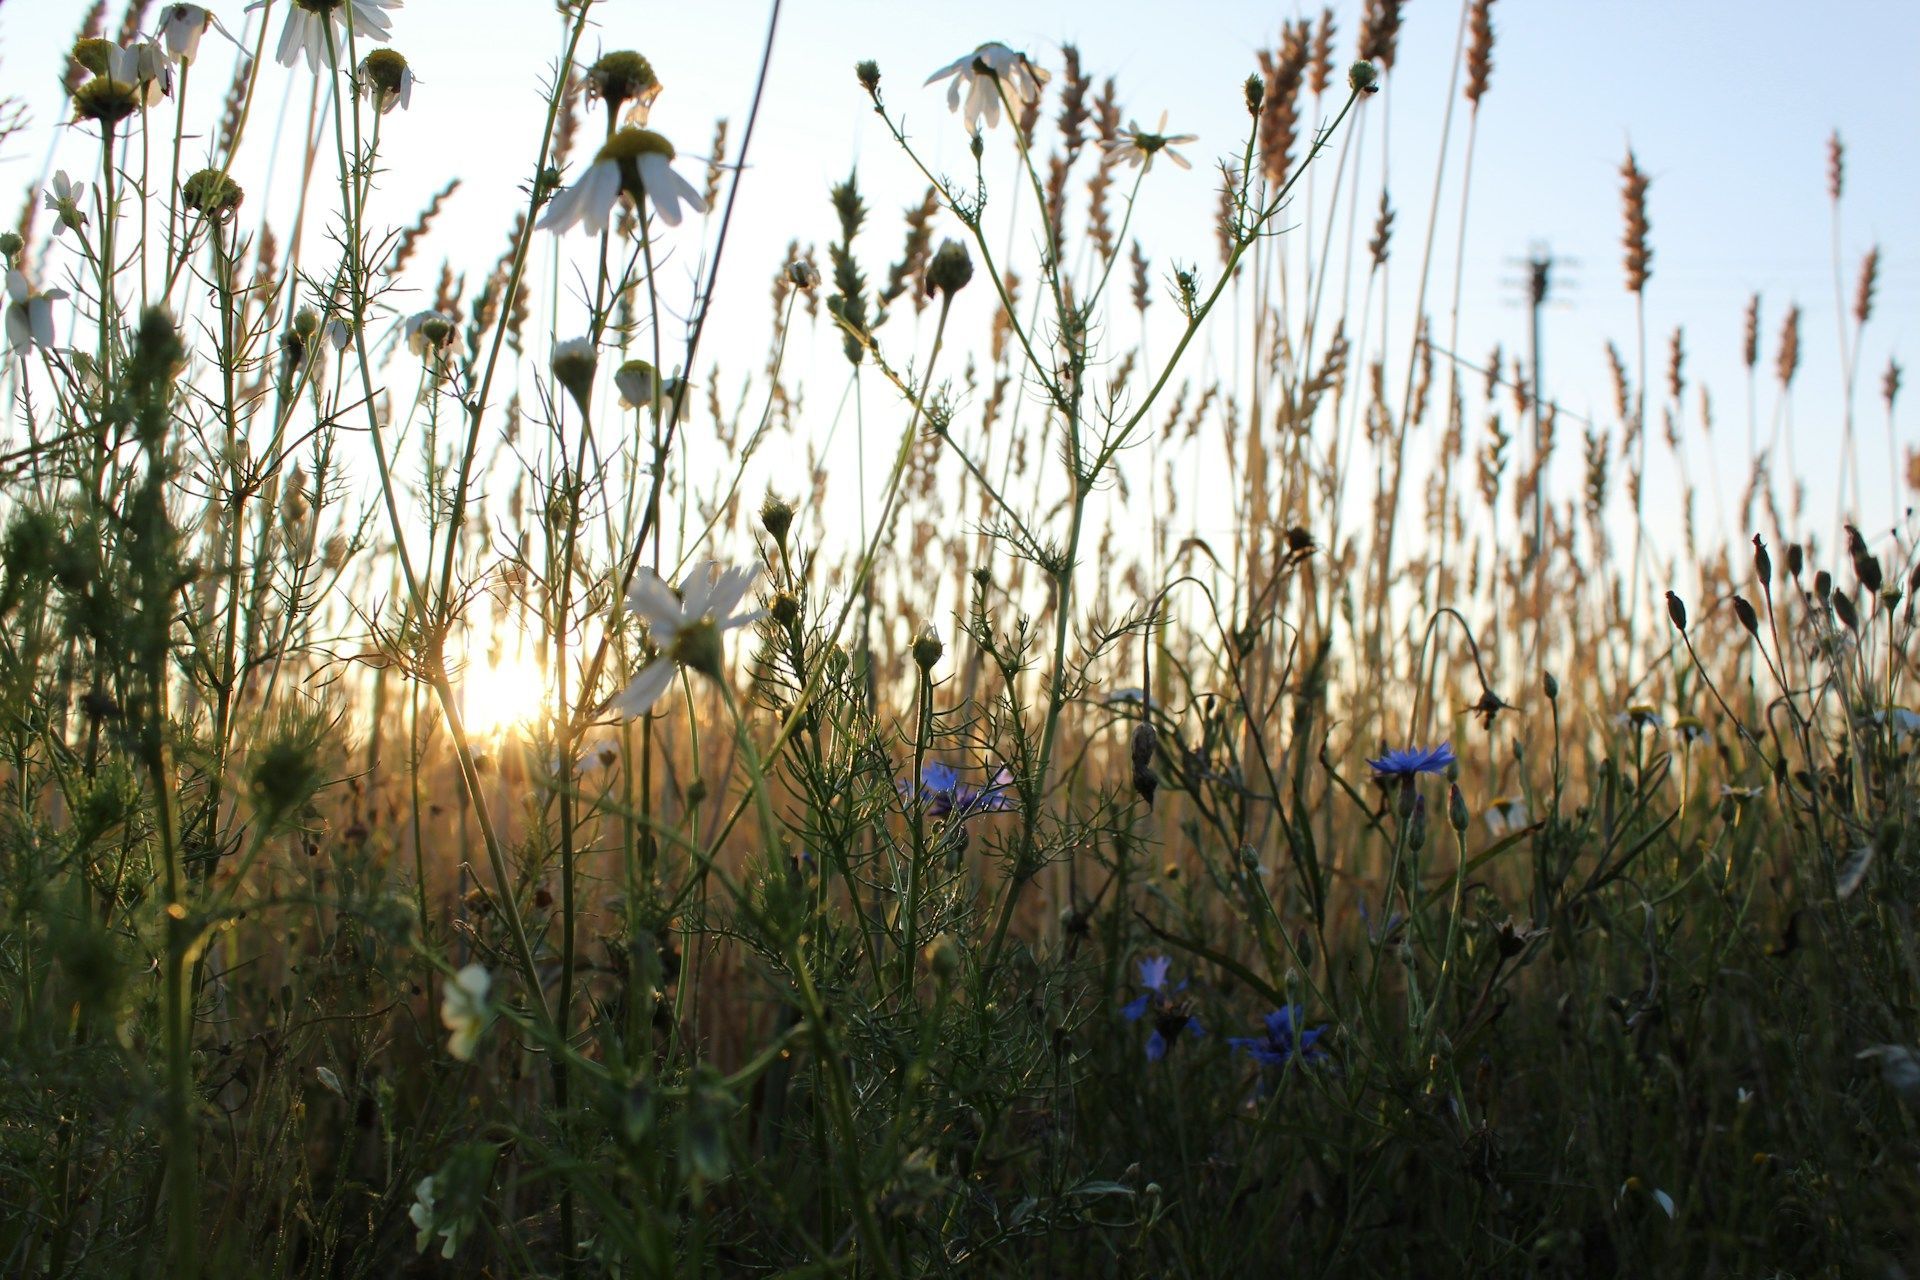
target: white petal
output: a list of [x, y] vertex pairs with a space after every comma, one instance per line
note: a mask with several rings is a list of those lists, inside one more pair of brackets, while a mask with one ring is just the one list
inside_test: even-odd
[[24, 274], [16, 268], [7, 273], [6, 289], [9, 296], [16, 302], [24, 302], [31, 294], [30, 286]]
[[709, 607], [714, 616], [723, 622], [727, 621], [759, 576], [759, 565], [731, 567], [722, 574], [711, 595]]
[[296, 66], [305, 47], [305, 26], [307, 15], [298, 10], [291, 10], [288, 15], [277, 50], [276, 59], [283, 66], [291, 68]]
[[31, 335], [25, 307], [19, 304], [7, 306], [5, 321], [6, 334], [10, 347], [16, 352], [25, 351], [31, 344]]
[[923, 84], [931, 85], [942, 78], [955, 75], [961, 72], [970, 65], [975, 55], [969, 54], [950, 63], [931, 74]]
[[707, 615], [710, 609], [714, 588], [714, 576], [718, 567], [711, 559], [697, 562], [682, 579], [681, 590], [684, 600], [684, 613], [688, 620], [695, 621]]
[[49, 348], [55, 345], [52, 304], [46, 297], [34, 299], [27, 304], [27, 308], [33, 341], [42, 348]]
[[583, 209], [581, 217], [589, 231], [596, 236], [606, 233], [612, 211], [619, 197], [621, 186], [621, 176], [617, 163], [610, 162], [596, 162], [583, 177], [581, 198]]
[[642, 568], [636, 575], [627, 596], [629, 608], [652, 629], [657, 630], [662, 627], [676, 627], [684, 621], [684, 613], [679, 599], [667, 584], [650, 569]]
[[628, 720], [646, 714], [670, 687], [676, 668], [670, 660], [662, 658], [655, 661], [638, 673], [624, 690], [612, 700], [610, 709]]

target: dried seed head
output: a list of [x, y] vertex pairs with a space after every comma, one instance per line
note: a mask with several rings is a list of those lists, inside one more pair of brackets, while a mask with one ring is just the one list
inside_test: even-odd
[[1742, 626], [1757, 639], [1759, 634], [1757, 614], [1753, 606], [1744, 597], [1735, 595], [1732, 602], [1736, 616]]
[[1491, 53], [1494, 42], [1494, 34], [1490, 19], [1490, 10], [1493, 0], [1474, 0], [1469, 15], [1469, 47], [1467, 55], [1468, 82], [1465, 92], [1466, 99], [1477, 108], [1488, 87], [1492, 63]]
[[1837, 202], [1842, 195], [1844, 183], [1844, 146], [1836, 130], [1830, 133], [1827, 146], [1827, 187], [1830, 200]]
[[880, 81], [880, 71], [875, 61], [863, 60], [856, 64], [856, 78], [861, 87], [871, 95], [877, 93]]
[[1646, 196], [1651, 179], [1639, 168], [1633, 151], [1629, 148], [1620, 170], [1625, 228], [1623, 239], [1627, 288], [1632, 293], [1641, 294], [1650, 275], [1652, 252], [1648, 241], [1649, 223], [1646, 207]]
[[1772, 579], [1772, 563], [1768, 549], [1762, 538], [1757, 534], [1753, 537], [1755, 573], [1764, 587], [1770, 594]]
[[929, 297], [939, 292], [949, 299], [970, 281], [973, 271], [970, 255], [964, 244], [952, 239], [945, 239], [928, 264], [926, 276], [926, 292]]
[[1756, 366], [1758, 357], [1758, 333], [1760, 297], [1757, 292], [1751, 295], [1744, 317], [1743, 362], [1750, 371]]
[[1877, 245], [1869, 250], [1862, 261], [1858, 278], [1852, 312], [1853, 317], [1858, 325], [1864, 326], [1872, 314], [1879, 264], [1879, 250]]
[[1682, 632], [1687, 630], [1687, 612], [1683, 601], [1670, 589], [1666, 594], [1667, 609], [1673, 625]]

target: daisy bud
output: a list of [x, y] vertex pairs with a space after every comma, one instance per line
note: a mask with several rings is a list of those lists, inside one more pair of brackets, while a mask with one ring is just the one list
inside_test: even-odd
[[770, 493], [763, 502], [760, 512], [760, 519], [763, 527], [779, 547], [784, 549], [795, 513], [794, 505]]
[[1245, 82], [1244, 88], [1246, 105], [1250, 115], [1257, 117], [1260, 113], [1264, 98], [1264, 80], [1257, 74], [1250, 74]]
[[343, 351], [352, 341], [352, 328], [345, 319], [335, 318], [328, 321], [326, 328], [327, 340], [336, 352]]
[[912, 644], [912, 655], [915, 662], [922, 672], [928, 672], [939, 662], [944, 652], [944, 645], [930, 622], [924, 625]]
[[617, 113], [623, 103], [629, 101], [648, 103], [659, 93], [661, 87], [648, 60], [640, 54], [629, 50], [605, 54], [592, 65], [586, 76], [589, 95], [606, 101], [610, 112]]
[[1379, 87], [1379, 77], [1376, 69], [1371, 62], [1362, 60], [1352, 64], [1349, 71], [1348, 80], [1351, 91], [1356, 94], [1377, 92]]
[[1666, 594], [1667, 609], [1671, 620], [1676, 628], [1683, 632], [1687, 630], [1687, 612], [1683, 601], [1670, 589]]
[[597, 355], [592, 339], [577, 338], [556, 344], [551, 359], [551, 367], [554, 379], [570, 393], [583, 416], [588, 415], [597, 361]]
[[949, 299], [970, 281], [973, 270], [970, 255], [964, 245], [950, 238], [944, 240], [928, 265], [925, 278], [927, 295], [931, 296], [937, 292], [945, 294]]
[[181, 184], [182, 203], [215, 223], [224, 223], [230, 220], [244, 199], [244, 192], [240, 186], [219, 169], [207, 168], [194, 173]]
[[1448, 810], [1449, 823], [1456, 833], [1464, 833], [1469, 825], [1469, 814], [1461, 791], [1456, 783], [1449, 787]]
[[10, 231], [0, 234], [0, 260], [6, 264], [11, 266], [24, 247], [24, 241], [18, 234]]
[[856, 64], [856, 77], [862, 88], [871, 95], [877, 93], [880, 80], [880, 71], [875, 61], [865, 60]]
[[1757, 639], [1758, 635], [1758, 621], [1756, 612], [1753, 606], [1743, 597], [1736, 595], [1733, 599], [1733, 607], [1737, 618], [1742, 626]]
[[812, 291], [820, 282], [820, 273], [813, 264], [804, 260], [796, 260], [788, 264], [785, 274], [787, 281], [795, 287], [805, 291]]
[[791, 627], [800, 618], [800, 604], [796, 596], [786, 592], [780, 592], [775, 595], [770, 603], [769, 612], [773, 619], [783, 627]]

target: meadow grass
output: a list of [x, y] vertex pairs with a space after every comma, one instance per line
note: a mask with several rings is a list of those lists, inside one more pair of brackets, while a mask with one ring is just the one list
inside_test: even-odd
[[[855, 168], [779, 262], [749, 262], [727, 244], [763, 101], [693, 158], [645, 126], [663, 77], [637, 52], [598, 52], [600, 5], [560, 4], [542, 131], [494, 263], [428, 266], [449, 185], [406, 227], [379, 221], [383, 132], [445, 110], [384, 39], [400, 0], [288, 0], [223, 37], [196, 6], [133, 2], [112, 39], [104, 2], [85, 10], [61, 83], [92, 166], [37, 185], [3, 251], [10, 267], [0, 611], [0, 1268], [14, 1276], [774, 1275], [1900, 1275], [1919, 1249], [1915, 712], [1904, 707], [1920, 571], [1911, 530], [1856, 529], [1879, 249], [1848, 270], [1838, 234], [1845, 153], [1829, 155], [1846, 471], [1834, 511], [1809, 509], [1792, 467], [1798, 308], [1767, 372], [1759, 310], [1700, 322], [1743, 332], [1749, 451], [1734, 545], [1642, 502], [1648, 469], [1697, 461], [1684, 333], [1649, 337], [1642, 301], [1658, 284], [1647, 169], [1623, 157], [1623, 269], [1639, 323], [1614, 365], [1611, 417], [1580, 419], [1542, 385], [1537, 345], [1458, 356], [1464, 240], [1480, 111], [1498, 104], [1492, 0], [1466, 0], [1427, 221], [1408, 230], [1376, 170], [1401, 51], [1399, 0], [1293, 23], [1249, 63], [1244, 136], [1218, 170], [1217, 261], [1164, 261], [1130, 231], [1142, 191], [1201, 152], [1130, 121], [1093, 51], [969, 50], [945, 69], [974, 168], [945, 173], [900, 123], [892, 68], [847, 67], [845, 94], [868, 105], [924, 198], [877, 232]], [[314, 80], [298, 225], [272, 227], [236, 178], [285, 79]], [[708, 313], [722, 271], [770, 271], [771, 320]], [[820, 406], [841, 396], [863, 474], [832, 475]], [[711, 352], [766, 324], [764, 364], [726, 373]], [[809, 368], [787, 355], [802, 325], [836, 336]], [[46, 135], [0, 106], [0, 154]], [[1880, 379], [1891, 468], [1900, 370]], [[1557, 493], [1551, 461], [1572, 448], [1582, 483]], [[986, 331], [963, 326], [953, 302], [986, 294]], [[1417, 341], [1384, 337], [1410, 305]]]

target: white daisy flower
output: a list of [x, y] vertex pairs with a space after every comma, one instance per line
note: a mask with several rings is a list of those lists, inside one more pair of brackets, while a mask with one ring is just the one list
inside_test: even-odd
[[[385, 43], [390, 38], [391, 20], [386, 11], [401, 7], [402, 0], [292, 0], [277, 52], [277, 61], [290, 68], [296, 66], [304, 53], [309, 69], [316, 73], [335, 67], [337, 58], [348, 51], [350, 26], [353, 39]], [[268, 0], [255, 0], [246, 11], [263, 8]], [[332, 52], [328, 51], [330, 25]]]
[[1143, 131], [1135, 121], [1113, 139], [1102, 144], [1110, 161], [1150, 169], [1153, 157], [1163, 152], [1171, 162], [1182, 169], [1190, 169], [1190, 162], [1172, 148], [1197, 142], [1197, 134], [1166, 135], [1167, 114], [1163, 112], [1153, 132]]
[[87, 194], [87, 183], [72, 183], [64, 170], [54, 174], [49, 188], [44, 195], [44, 207], [55, 214], [54, 236], [58, 236], [66, 229], [80, 230], [87, 221], [84, 206]]
[[163, 7], [157, 38], [169, 58], [177, 62], [190, 63], [197, 59], [200, 41], [210, 27], [231, 39], [230, 35], [211, 11], [197, 4], [175, 3]]
[[64, 290], [34, 291], [23, 273], [16, 269], [7, 273], [6, 288], [9, 300], [5, 316], [6, 337], [14, 353], [23, 353], [35, 347], [52, 349], [56, 340], [53, 319], [53, 302], [68, 297]]
[[582, 223], [592, 234], [605, 234], [615, 204], [623, 193], [638, 202], [644, 194], [669, 227], [681, 222], [683, 203], [697, 212], [707, 212], [707, 204], [697, 190], [670, 167], [676, 154], [670, 142], [657, 132], [628, 125], [613, 133], [575, 183], [555, 195], [537, 226], [562, 234]]
[[435, 1201], [433, 1176], [426, 1176], [416, 1184], [416, 1200], [409, 1210], [409, 1218], [417, 1230], [416, 1252], [424, 1252], [435, 1236], [433, 1222]]
[[1495, 799], [1488, 805], [1485, 815], [1485, 820], [1491, 834], [1498, 838], [1528, 825], [1530, 818], [1524, 798], [1512, 796], [1504, 796]]
[[388, 114], [397, 106], [404, 110], [410, 108], [411, 93], [415, 79], [406, 58], [395, 49], [379, 49], [367, 55], [361, 63], [360, 74], [361, 90], [368, 100], [382, 114]]
[[471, 1061], [477, 1041], [488, 1021], [487, 997], [491, 983], [490, 975], [483, 965], [470, 964], [459, 971], [445, 987], [440, 1012], [442, 1023], [451, 1032], [448, 1048], [453, 1057], [461, 1061]]
[[721, 639], [725, 632], [752, 624], [764, 616], [764, 610], [738, 614], [733, 611], [749, 593], [760, 572], [757, 566], [723, 567], [709, 560], [693, 567], [677, 592], [651, 570], [641, 569], [627, 597], [628, 608], [648, 626], [649, 638], [659, 653], [612, 702], [611, 708], [626, 719], [646, 714], [670, 686], [677, 666], [685, 666], [717, 680], [721, 678]]
[[409, 351], [424, 358], [430, 355], [443, 353], [452, 347], [457, 331], [457, 321], [441, 312], [430, 310], [416, 313], [405, 322], [404, 331]]
[[947, 96], [949, 108], [960, 113], [970, 130], [978, 134], [983, 117], [988, 128], [998, 126], [1002, 85], [1008, 101], [1020, 107], [1037, 101], [1050, 73], [1030, 62], [1025, 54], [996, 42], [988, 42], [930, 75], [925, 83], [929, 86], [944, 78], [953, 77]]

